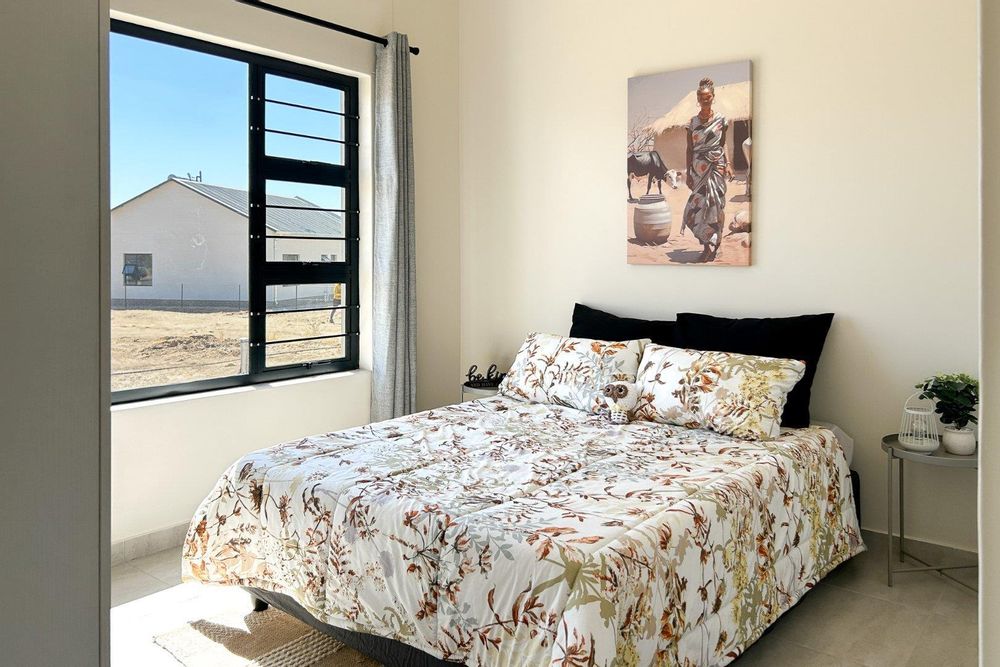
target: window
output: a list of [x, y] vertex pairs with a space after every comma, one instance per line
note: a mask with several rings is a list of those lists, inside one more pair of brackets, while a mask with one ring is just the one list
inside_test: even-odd
[[[111, 41], [111, 100], [112, 252], [123, 260], [112, 294], [112, 390], [115, 403], [358, 368], [358, 85], [354, 78], [114, 20]], [[157, 255], [157, 277], [153, 282], [153, 255]]]
[[145, 253], [143, 254], [125, 254], [122, 271], [123, 279], [124, 286], [152, 286], [152, 254]]

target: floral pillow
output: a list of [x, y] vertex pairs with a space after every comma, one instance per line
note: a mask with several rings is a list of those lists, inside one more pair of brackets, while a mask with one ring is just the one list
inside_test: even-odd
[[648, 340], [604, 341], [581, 338], [570, 338], [541, 333], [532, 333], [526, 338], [499, 389], [502, 395], [530, 402], [561, 405], [591, 412], [606, 410], [608, 401], [603, 392], [605, 385], [615, 381], [634, 382], [643, 346]]
[[782, 413], [788, 394], [805, 373], [805, 364], [800, 361], [720, 352], [691, 350], [651, 344], [645, 347], [637, 379], [639, 395], [634, 418], [695, 428], [708, 429], [745, 440], [769, 440], [779, 435]]

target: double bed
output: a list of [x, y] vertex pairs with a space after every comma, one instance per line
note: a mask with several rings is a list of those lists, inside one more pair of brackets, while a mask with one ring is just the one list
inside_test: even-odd
[[848, 463], [841, 442], [828, 427], [785, 429], [775, 440], [752, 442], [702, 430], [644, 421], [617, 426], [598, 415], [558, 405], [528, 403], [501, 396], [441, 408], [359, 428], [301, 439], [249, 454], [230, 466], [195, 514], [184, 548], [184, 579], [242, 587], [389, 664], [544, 665], [724, 665], [735, 659], [830, 570], [864, 549], [857, 522]]

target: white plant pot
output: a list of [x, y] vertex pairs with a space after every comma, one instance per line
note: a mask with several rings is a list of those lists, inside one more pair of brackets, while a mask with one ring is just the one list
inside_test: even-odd
[[976, 432], [970, 428], [957, 429], [949, 427], [944, 427], [942, 437], [942, 444], [947, 452], [954, 455], [961, 455], [965, 456], [974, 454], [976, 450]]

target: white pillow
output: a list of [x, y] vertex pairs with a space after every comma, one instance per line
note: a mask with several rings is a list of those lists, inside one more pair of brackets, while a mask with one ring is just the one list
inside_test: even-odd
[[603, 393], [604, 386], [615, 381], [634, 382], [642, 349], [649, 339], [618, 342], [566, 337], [541, 333], [530, 333], [522, 345], [509, 371], [500, 386], [500, 394], [529, 402], [555, 404], [592, 412], [606, 409], [607, 399]]
[[745, 440], [769, 440], [779, 436], [781, 417], [787, 395], [805, 373], [805, 364], [800, 361], [722, 352], [700, 351], [651, 344], [645, 346], [637, 379], [639, 395], [634, 418], [695, 428], [708, 429]]

